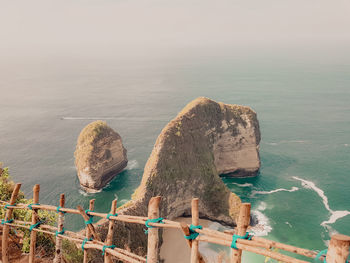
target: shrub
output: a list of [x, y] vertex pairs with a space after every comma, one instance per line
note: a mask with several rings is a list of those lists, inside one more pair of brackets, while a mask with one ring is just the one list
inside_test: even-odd
[[[2, 165], [0, 162], [0, 200], [5, 201], [9, 201], [13, 190], [14, 189], [15, 183], [10, 179], [8, 167], [2, 169]], [[53, 237], [42, 233], [38, 233], [37, 238], [37, 247], [42, 248], [47, 254], [49, 256], [54, 254], [55, 248]], [[30, 232], [29, 230], [23, 228], [21, 229], [17, 228], [15, 232], [13, 229], [10, 231], [14, 232], [18, 235], [23, 237], [22, 252], [29, 252]], [[41, 221], [48, 225], [55, 225], [57, 218], [57, 214], [52, 212], [47, 211], [39, 210], [38, 214]], [[13, 209], [13, 218], [17, 220], [25, 221], [30, 222], [32, 217], [32, 211], [27, 209]], [[16, 204], [17, 203], [29, 204], [33, 202], [31, 199], [25, 199], [23, 192], [20, 191], [16, 200]], [[5, 216], [6, 210], [2, 207], [0, 207], [0, 217], [3, 219]]]

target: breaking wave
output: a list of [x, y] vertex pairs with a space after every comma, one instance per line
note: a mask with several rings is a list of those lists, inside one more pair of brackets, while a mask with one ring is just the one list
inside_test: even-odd
[[127, 169], [130, 170], [135, 169], [139, 167], [139, 165], [137, 161], [138, 160], [132, 160], [128, 162]]
[[250, 231], [253, 235], [258, 236], [267, 236], [272, 230], [272, 226], [271, 228], [270, 222], [267, 216], [262, 213], [259, 209], [257, 210], [253, 210], [252, 212], [252, 216], [254, 216], [257, 218], [258, 224], [250, 228]]
[[270, 194], [283, 191], [289, 192], [293, 192], [299, 190], [299, 188], [297, 187], [293, 187], [290, 189], [286, 189], [282, 188], [269, 191], [252, 191], [252, 193], [250, 197], [253, 197], [258, 194]]
[[247, 183], [242, 184], [236, 183], [232, 183], [230, 184], [236, 185], [240, 187], [253, 187], [253, 184]]
[[339, 219], [348, 215], [350, 215], [350, 211], [345, 210], [341, 210], [335, 211], [331, 209], [329, 205], [328, 198], [324, 193], [324, 191], [316, 186], [313, 182], [305, 180], [301, 178], [294, 176], [293, 179], [300, 181], [301, 181], [302, 186], [307, 189], [310, 189], [316, 192], [320, 197], [325, 207], [329, 212], [331, 214], [329, 219], [321, 223], [321, 226], [325, 227], [329, 229], [328, 224], [332, 224], [336, 222]]
[[117, 119], [119, 120], [124, 118], [121, 117], [106, 117], [108, 116], [102, 117], [104, 116], [98, 117], [69, 117], [64, 116], [59, 119], [64, 120], [113, 120]]

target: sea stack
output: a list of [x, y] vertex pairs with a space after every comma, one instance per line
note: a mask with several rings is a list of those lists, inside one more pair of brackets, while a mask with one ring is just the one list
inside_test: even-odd
[[250, 108], [245, 106], [225, 104], [220, 102], [216, 102], [207, 98], [201, 97], [191, 102], [171, 121], [167, 124], [158, 137], [152, 152], [146, 164], [141, 184], [133, 196], [134, 200], [144, 200], [146, 205], [149, 199], [153, 196], [159, 195], [163, 197], [161, 206], [164, 216], [172, 218], [190, 214], [190, 201], [194, 196], [200, 199], [200, 212], [203, 217], [228, 224], [233, 223], [238, 214], [240, 203], [240, 199], [227, 188], [219, 175], [236, 176], [252, 176], [257, 174], [260, 166], [259, 152], [260, 132], [256, 113]]
[[127, 152], [123, 145], [120, 135], [107, 125], [107, 123], [103, 121], [94, 121], [86, 126], [81, 132], [78, 138], [76, 149], [74, 154], [77, 173], [81, 186], [85, 191], [90, 193], [97, 192], [105, 186], [126, 167], [128, 162], [127, 157]]
[[[260, 131], [256, 113], [250, 107], [226, 104], [200, 97], [191, 102], [171, 121], [165, 126], [158, 137], [151, 154], [146, 164], [140, 186], [136, 189], [131, 201], [119, 208], [118, 214], [146, 216], [149, 199], [158, 195], [162, 197], [160, 204], [160, 217], [172, 220], [178, 217], [191, 216], [191, 201], [194, 197], [199, 198], [199, 217], [229, 225], [234, 226], [238, 216], [241, 203], [240, 198], [229, 190], [220, 177], [221, 174], [247, 176], [255, 175], [260, 167], [259, 153]], [[134, 252], [142, 255], [146, 254], [147, 237], [143, 232], [143, 227], [131, 223], [126, 230], [123, 223], [117, 222], [114, 229], [120, 234], [112, 242], [118, 246], [130, 248]], [[98, 229], [102, 236], [107, 235], [108, 225], [108, 220], [101, 220]]]

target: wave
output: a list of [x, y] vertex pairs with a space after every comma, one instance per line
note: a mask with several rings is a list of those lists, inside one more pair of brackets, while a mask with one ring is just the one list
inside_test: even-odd
[[287, 221], [284, 223], [287, 224], [291, 229], [292, 227], [292, 225]]
[[299, 190], [299, 188], [297, 187], [292, 187], [291, 189], [287, 189], [281, 188], [269, 191], [256, 191], [254, 190], [250, 196], [251, 197], [253, 197], [258, 194], [270, 194], [283, 191], [289, 192], [293, 192]]
[[243, 187], [253, 187], [253, 184], [247, 183], [242, 184], [236, 183], [229, 183], [231, 184], [238, 185], [236, 186]]
[[253, 210], [252, 212], [252, 216], [254, 216], [257, 218], [258, 224], [250, 228], [250, 231], [253, 235], [258, 236], [267, 236], [272, 230], [272, 226], [271, 228], [270, 222], [267, 216], [262, 213], [261, 211], [257, 210]]
[[304, 144], [309, 142], [310, 141], [302, 140], [281, 140], [283, 141], [275, 142], [265, 142], [265, 144], [275, 146], [281, 144], [287, 143], [291, 143]]
[[266, 203], [262, 201], [262, 203], [261, 201], [257, 209], [260, 211], [262, 211], [266, 210], [267, 206], [267, 204]]
[[64, 120], [113, 120], [117, 119], [119, 120], [124, 118], [122, 117], [112, 117], [114, 116], [110, 117], [105, 116], [97, 117], [69, 117], [64, 116], [59, 119]]
[[78, 190], [80, 194], [86, 197], [89, 196], [93, 195], [97, 193], [102, 192], [102, 189], [97, 191], [93, 193], [88, 193], [81, 189]]
[[275, 146], [279, 144], [276, 142], [268, 142], [265, 144]]
[[137, 161], [138, 160], [132, 160], [128, 162], [127, 169], [130, 170], [135, 169], [139, 167], [139, 165]]
[[330, 208], [328, 198], [325, 194], [323, 190], [317, 187], [313, 182], [294, 176], [293, 179], [300, 181], [301, 181], [301, 183], [304, 188], [314, 190], [320, 197], [325, 207], [329, 212], [331, 215], [329, 219], [321, 223], [321, 226], [325, 227], [329, 224], [333, 224], [334, 223], [339, 219], [348, 215], [350, 215], [350, 211], [345, 210], [341, 210], [335, 211]]

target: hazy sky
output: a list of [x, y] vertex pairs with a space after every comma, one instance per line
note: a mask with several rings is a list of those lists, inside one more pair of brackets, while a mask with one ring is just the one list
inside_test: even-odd
[[0, 54], [10, 54], [32, 52], [64, 52], [68, 50], [73, 51], [93, 52], [98, 50], [119, 51], [137, 48], [163, 48], [167, 49], [176, 48], [239, 48], [246, 47], [257, 48], [265, 47], [274, 48], [280, 46], [301, 46], [318, 47], [328, 45], [335, 47], [346, 47], [350, 45], [350, 0], [199, 0], [39, 0], [0, 0]]

